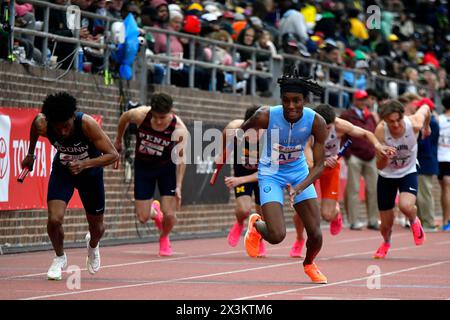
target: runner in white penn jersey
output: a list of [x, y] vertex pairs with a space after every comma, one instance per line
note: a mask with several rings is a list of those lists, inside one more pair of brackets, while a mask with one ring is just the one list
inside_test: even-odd
[[431, 113], [428, 105], [421, 106], [415, 114], [410, 116], [404, 116], [404, 107], [398, 100], [388, 100], [380, 106], [380, 115], [383, 121], [379, 123], [375, 131], [376, 136], [380, 142], [396, 148], [396, 154], [389, 157], [381, 154], [377, 154], [377, 166], [379, 173], [377, 185], [378, 203], [381, 221], [380, 230], [384, 241], [373, 256], [377, 259], [385, 257], [391, 245], [391, 238], [394, 216], [395, 198], [400, 191], [398, 205], [399, 209], [410, 221], [414, 239], [416, 245], [421, 245], [425, 240], [425, 235], [420, 221], [417, 217], [416, 197], [418, 182], [416, 167], [417, 157], [417, 140], [420, 129], [424, 138], [430, 135], [431, 131], [429, 126]]
[[445, 231], [450, 231], [450, 93], [445, 93], [442, 102], [444, 109], [444, 113], [439, 116], [439, 130], [438, 153], [439, 171], [438, 178], [441, 188], [441, 203], [443, 214], [443, 224], [442, 229]]

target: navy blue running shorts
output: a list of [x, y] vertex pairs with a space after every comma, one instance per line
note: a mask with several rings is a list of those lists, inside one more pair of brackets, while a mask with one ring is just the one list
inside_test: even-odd
[[134, 195], [136, 200], [149, 200], [153, 198], [157, 182], [158, 184], [158, 188], [161, 196], [175, 196], [176, 182], [176, 165], [171, 162], [161, 167], [155, 168], [149, 168], [144, 161], [135, 161], [134, 186]]
[[100, 215], [104, 213], [105, 205], [105, 193], [103, 175], [103, 168], [91, 168], [83, 171], [77, 175], [72, 175], [67, 168], [60, 166], [53, 166], [49, 182], [48, 189], [47, 201], [56, 200], [61, 200], [68, 204], [73, 195], [75, 187], [78, 191], [79, 195], [87, 214], [96, 215]]
[[412, 194], [417, 195], [418, 183], [418, 179], [417, 172], [413, 172], [401, 178], [385, 178], [379, 175], [378, 174], [377, 189], [378, 206], [380, 211], [392, 210], [395, 206], [395, 200], [397, 195], [397, 191], [401, 192], [407, 192]]

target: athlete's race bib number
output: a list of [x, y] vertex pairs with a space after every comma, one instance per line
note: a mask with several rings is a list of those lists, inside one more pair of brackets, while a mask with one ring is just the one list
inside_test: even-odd
[[276, 161], [280, 164], [284, 164], [292, 162], [297, 160], [302, 156], [303, 152], [303, 148], [301, 145], [293, 146], [283, 146], [279, 144], [274, 144], [273, 147], [273, 155]]

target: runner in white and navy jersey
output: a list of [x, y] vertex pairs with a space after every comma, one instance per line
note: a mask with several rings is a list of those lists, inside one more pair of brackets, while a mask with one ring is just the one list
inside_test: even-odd
[[[151, 217], [160, 232], [160, 245], [159, 256], [172, 256], [172, 249], [170, 243], [169, 235], [176, 222], [176, 211], [181, 205], [181, 192], [186, 166], [182, 150], [186, 144], [188, 131], [182, 120], [172, 112], [173, 102], [171, 96], [164, 93], [157, 93], [152, 96], [151, 106], [143, 106], [131, 109], [120, 116], [115, 145], [118, 151], [123, 151], [122, 143], [124, 132], [130, 123], [137, 125], [134, 180], [135, 210], [140, 223], [146, 223]], [[161, 198], [161, 205], [158, 200], [152, 201], [157, 183]], [[176, 161], [171, 155], [178, 150], [180, 151]]]
[[76, 188], [78, 191], [85, 210], [89, 227], [89, 232], [86, 237], [88, 251], [87, 268], [91, 274], [95, 274], [100, 268], [99, 242], [105, 230], [103, 222], [103, 215], [105, 207], [105, 194], [103, 176], [103, 167], [112, 163], [118, 159], [118, 154], [111, 141], [98, 124], [91, 116], [76, 111], [76, 99], [64, 91], [46, 97], [43, 104], [42, 110], [33, 121], [30, 132], [30, 143], [28, 154], [22, 162], [22, 167], [33, 168], [35, 147], [39, 136], [47, 137], [51, 143], [57, 150], [53, 163], [48, 188], [47, 202], [48, 206], [48, 217], [47, 230], [56, 255], [48, 271], [47, 276], [49, 280], [62, 280], [62, 271], [67, 265], [67, 259], [63, 246], [64, 234], [62, 225], [66, 208]]
[[425, 233], [417, 216], [416, 197], [418, 185], [418, 180], [416, 167], [417, 159], [417, 140], [420, 129], [423, 137], [429, 136], [431, 132], [430, 125], [430, 107], [426, 105], [421, 106], [414, 115], [404, 117], [404, 106], [398, 100], [388, 100], [380, 106], [380, 115], [383, 121], [378, 124], [375, 134], [379, 141], [396, 149], [395, 155], [388, 156], [377, 154], [377, 167], [379, 171], [377, 186], [377, 193], [381, 222], [380, 231], [383, 237], [383, 242], [374, 255], [377, 259], [385, 257], [391, 245], [391, 237], [394, 220], [394, 211], [396, 195], [399, 191], [398, 206], [400, 211], [408, 218], [410, 222], [415, 244], [420, 246], [425, 240]]

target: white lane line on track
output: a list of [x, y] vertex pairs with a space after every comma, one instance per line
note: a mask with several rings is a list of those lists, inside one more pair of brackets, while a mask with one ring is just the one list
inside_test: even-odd
[[[234, 254], [239, 252], [234, 250], [234, 251], [224, 251], [212, 253], [193, 256], [187, 256], [172, 258], [160, 258], [148, 260], [144, 260], [126, 263], [119, 264], [107, 265], [100, 267], [103, 269], [108, 268], [112, 268], [130, 266], [143, 264], [150, 263], [159, 263], [175, 261], [183, 259], [199, 258], [203, 258], [211, 256], [216, 256]], [[42, 273], [38, 273], [21, 275], [5, 277], [0, 277], [0, 281], [7, 280], [13, 280], [18, 278], [22, 278], [39, 276], [43, 276], [47, 274], [46, 272]], [[285, 249], [290, 249], [290, 246], [277, 246], [272, 248], [267, 248], [267, 251], [273, 251]], [[373, 240], [373, 237], [362, 237], [364, 238], [353, 239], [351, 240], [360, 241]], [[332, 244], [342, 243], [348, 240], [337, 240]], [[84, 267], [81, 271], [88, 271]], [[63, 273], [67, 273], [65, 270]], [[396, 236], [401, 236], [400, 234]], [[396, 235], [393, 235], [394, 238]], [[375, 238], [379, 239], [380, 237]]]
[[[333, 283], [327, 284], [316, 285], [314, 286], [288, 290], [280, 291], [276, 291], [250, 296], [241, 297], [233, 300], [245, 300], [261, 298], [266, 297], [291, 293], [321, 288], [336, 286], [369, 279], [373, 278], [372, 274], [371, 276], [350, 279]], [[397, 274], [432, 267], [448, 263], [450, 263], [450, 260], [446, 260], [442, 261], [425, 265], [403, 269], [398, 270], [382, 274], [378, 277], [383, 277]]]
[[[120, 289], [133, 288], [147, 286], [170, 283], [175, 283], [188, 280], [200, 279], [204, 278], [227, 275], [253, 271], [273, 268], [282, 267], [299, 264], [299, 260], [294, 262], [282, 263], [251, 268], [241, 269], [230, 271], [208, 274], [165, 280], [157, 281], [152, 281], [136, 284], [124, 285], [85, 290], [65, 292], [58, 294], [28, 297], [20, 300], [33, 300], [51, 298], [57, 297], [74, 295], [112, 290]], [[372, 254], [373, 250], [369, 251], [336, 256], [327, 258], [319, 259], [317, 260], [327, 260], [336, 259], [344, 257]], [[409, 246], [407, 247], [402, 247], [389, 250], [394, 251], [406, 250], [411, 248], [415, 248], [415, 246]], [[313, 286], [308, 288], [314, 288]]]

